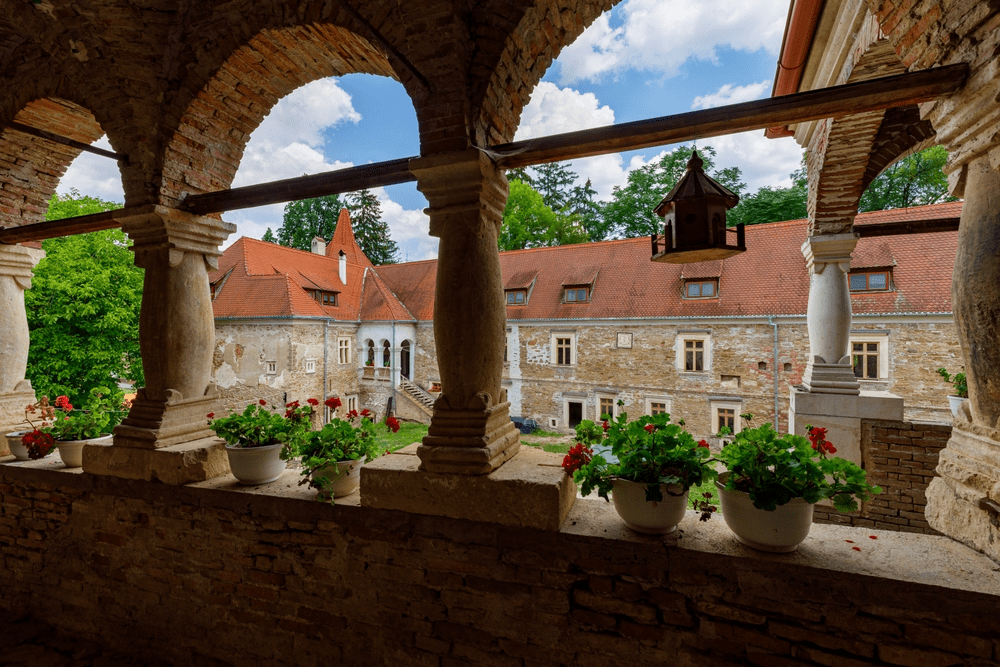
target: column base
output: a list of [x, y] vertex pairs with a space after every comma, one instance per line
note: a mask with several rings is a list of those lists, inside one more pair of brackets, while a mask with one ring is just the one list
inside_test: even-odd
[[856, 396], [860, 394], [860, 384], [854, 374], [853, 368], [850, 364], [850, 357], [846, 357], [847, 363], [831, 364], [814, 360], [807, 364], [802, 383], [805, 388], [811, 393], [843, 394]]
[[36, 395], [27, 379], [18, 384], [13, 392], [0, 395], [0, 424], [26, 424], [25, 415], [25, 407], [36, 402]]
[[430, 472], [475, 475], [487, 474], [495, 470], [517, 453], [520, 447], [520, 433], [509, 417], [509, 401], [488, 406], [485, 395], [477, 395], [467, 409], [452, 409], [444, 395], [435, 402], [431, 424], [427, 434], [417, 449], [421, 469]]
[[361, 505], [367, 507], [548, 530], [559, 529], [576, 500], [576, 485], [562, 469], [561, 456], [529, 448], [522, 450], [500, 469], [486, 475], [477, 476], [444, 474], [426, 471], [416, 455], [420, 445], [415, 444], [364, 465], [361, 470]]
[[828, 429], [826, 439], [837, 448], [837, 456], [862, 465], [861, 446], [861, 419], [903, 420], [903, 399], [888, 392], [862, 392], [858, 395], [808, 392], [794, 386], [790, 391], [789, 432], [805, 436], [805, 425]]
[[212, 437], [156, 449], [150, 449], [113, 445], [85, 445], [83, 451], [83, 469], [86, 473], [130, 479], [140, 479], [148, 481], [158, 481], [172, 485], [181, 485], [202, 481], [230, 473], [224, 440]]
[[1000, 564], [1000, 431], [973, 424], [969, 421], [968, 405], [964, 403], [954, 423], [952, 434], [947, 446], [941, 453], [936, 471], [940, 477], [933, 479], [926, 492], [927, 500], [925, 515], [928, 522], [934, 529], [985, 554]]
[[167, 400], [151, 400], [146, 397], [144, 389], [140, 388], [127, 417], [114, 430], [115, 446], [145, 449], [156, 449], [214, 437], [214, 433], [209, 429], [207, 415], [216, 409], [218, 396], [214, 384], [210, 386], [205, 396], [188, 399], [183, 398], [178, 391], [167, 390]]

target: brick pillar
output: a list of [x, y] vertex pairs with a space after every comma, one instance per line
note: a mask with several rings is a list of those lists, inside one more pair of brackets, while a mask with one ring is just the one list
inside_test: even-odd
[[852, 311], [847, 274], [850, 268], [851, 254], [859, 238], [855, 233], [811, 236], [801, 245], [811, 279], [807, 312], [807, 323], [810, 345], [809, 359], [803, 377], [803, 384], [809, 392], [859, 395], [860, 385], [853, 372], [849, 339]]
[[1000, 287], [1000, 170], [1000, 149], [994, 149], [994, 165], [985, 155], [968, 163], [953, 282], [952, 297], [956, 326], [962, 347], [969, 390], [969, 399], [961, 408], [948, 444], [941, 454], [937, 471], [940, 477], [933, 480], [927, 492], [926, 517], [932, 528], [979, 550], [1000, 563]]
[[505, 325], [505, 309], [497, 241], [508, 188], [503, 174], [490, 159], [476, 149], [416, 159], [410, 162], [410, 169], [418, 178], [418, 188], [429, 200], [430, 235], [440, 237], [434, 319], [435, 343], [442, 381], [442, 394], [436, 401], [428, 434], [417, 451], [423, 471], [481, 475], [493, 471], [519, 450], [519, 433], [509, 418], [509, 404], [501, 387]]
[[132, 239], [136, 264], [145, 270], [140, 323], [140, 345], [146, 385], [140, 389], [127, 418], [115, 429], [113, 447], [89, 446], [84, 451], [84, 471], [181, 484], [223, 474], [229, 470], [224, 451], [207, 426], [206, 414], [215, 410], [217, 394], [214, 384], [210, 384], [214, 343], [214, 323], [207, 273], [218, 265], [219, 246], [235, 229], [235, 225], [159, 206], [150, 206], [122, 220], [123, 231]]
[[[30, 382], [25, 376], [30, 340], [24, 300], [24, 290], [31, 288], [32, 270], [45, 254], [43, 250], [16, 245], [0, 245], [0, 436], [5, 432], [24, 422], [24, 408], [36, 398]], [[0, 443], [0, 449], [6, 449], [5, 443]]]

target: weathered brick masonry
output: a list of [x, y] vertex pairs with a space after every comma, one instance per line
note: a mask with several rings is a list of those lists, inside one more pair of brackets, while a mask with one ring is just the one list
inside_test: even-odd
[[923, 514], [926, 503], [925, 490], [935, 475], [940, 451], [945, 448], [952, 432], [952, 425], [937, 423], [873, 420], [862, 420], [862, 455], [869, 481], [880, 486], [883, 492], [864, 505], [858, 514], [845, 514], [817, 509], [813, 521], [824, 523], [836, 523], [915, 533], [940, 534], [929, 526]]
[[[550, 665], [684, 664], [689, 665], [992, 665], [1000, 656], [1000, 577], [970, 551], [944, 538], [886, 533], [868, 541], [870, 530], [818, 525], [796, 555], [763, 555], [739, 546], [718, 519], [703, 525], [689, 514], [676, 537], [643, 537], [627, 531], [604, 501], [581, 500], [558, 533], [318, 503], [285, 478], [268, 488], [284, 497], [229, 490], [221, 483], [176, 487], [19, 466], [1, 466], [0, 471], [0, 549], [5, 575], [0, 582], [2, 606], [41, 616], [68, 632], [116, 647], [189, 665], [265, 664]], [[917, 539], [925, 547], [919, 563], [902, 556]]]

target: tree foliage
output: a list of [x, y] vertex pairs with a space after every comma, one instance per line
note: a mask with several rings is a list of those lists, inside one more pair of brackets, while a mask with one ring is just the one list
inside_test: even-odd
[[277, 244], [278, 242], [276, 237], [274, 233], [270, 227], [268, 227], [264, 235], [262, 236], [261, 240], [265, 242], [270, 243]]
[[743, 195], [739, 204], [727, 213], [727, 225], [732, 227], [740, 223], [748, 225], [805, 218], [807, 214], [807, 199], [808, 187], [806, 175], [804, 156], [801, 167], [790, 175], [793, 185], [787, 188], [764, 186], [758, 189], [756, 193]]
[[[119, 229], [45, 240], [42, 245], [47, 255], [35, 269], [32, 288], [24, 293], [31, 339], [27, 375], [38, 395], [68, 395], [72, 403], [82, 404], [94, 387], [114, 387], [117, 379], [131, 379], [141, 386], [144, 380], [140, 354], [138, 328], [144, 271], [135, 266], [130, 241]], [[68, 195], [53, 195], [46, 218], [52, 220], [120, 208], [119, 204], [81, 195], [75, 189]]]
[[859, 212], [863, 212], [916, 206], [957, 200], [948, 195], [947, 180], [943, 170], [948, 157], [947, 150], [941, 146], [934, 146], [901, 159], [889, 167], [871, 183], [862, 196], [859, 205]]
[[515, 180], [510, 182], [510, 191], [503, 215], [503, 225], [498, 241], [501, 250], [510, 250], [571, 244], [584, 242], [588, 240], [586, 232], [579, 223], [577, 215], [558, 213], [545, 204], [542, 195], [527, 184]]
[[370, 261], [376, 265], [391, 264], [397, 262], [398, 246], [391, 238], [388, 224], [381, 219], [381, 206], [376, 196], [368, 188], [357, 192], [349, 193], [346, 197], [347, 207], [351, 214], [352, 225], [357, 242]]

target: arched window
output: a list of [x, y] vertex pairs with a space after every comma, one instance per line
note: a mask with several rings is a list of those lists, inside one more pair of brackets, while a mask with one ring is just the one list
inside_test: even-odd
[[366, 354], [366, 365], [370, 366], [374, 366], [375, 356], [375, 345], [373, 339], [367, 339], [366, 344], [367, 353]]
[[391, 359], [391, 349], [390, 344], [388, 340], [383, 340], [382, 361], [384, 367], [389, 367]]

